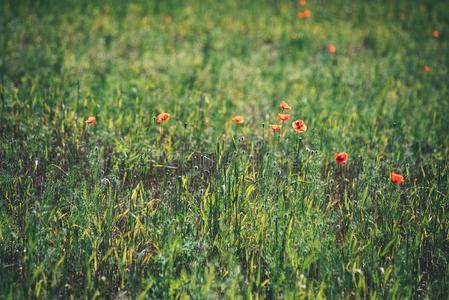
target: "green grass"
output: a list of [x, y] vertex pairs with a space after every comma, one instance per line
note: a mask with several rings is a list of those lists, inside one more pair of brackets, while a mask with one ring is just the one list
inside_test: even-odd
[[[446, 1], [306, 1], [313, 15], [307, 20], [296, 19], [297, 12], [303, 10], [296, 1], [211, 1], [101, 1], [2, 1], [0, 12], [0, 101], [0, 299], [28, 298], [212, 298], [310, 298], [420, 298], [446, 299], [449, 287], [449, 21]], [[281, 99], [292, 105], [291, 120], [303, 119], [309, 128], [306, 133], [296, 134], [288, 121], [279, 134], [270, 133], [269, 124], [276, 124]], [[404, 185], [395, 185], [388, 179], [391, 170], [406, 176]], [[335, 164], [334, 153], [344, 151], [350, 156], [345, 166]], [[170, 112], [170, 120], [157, 125], [153, 118], [161, 112]], [[243, 125], [232, 124], [231, 117], [242, 115], [246, 121]], [[88, 127], [85, 122], [89, 115], [96, 116], [97, 124]], [[332, 55], [327, 52], [327, 44], [336, 44], [337, 52]], [[431, 37], [435, 28], [442, 34], [438, 40]], [[431, 67], [431, 73], [423, 73], [425, 63]]]

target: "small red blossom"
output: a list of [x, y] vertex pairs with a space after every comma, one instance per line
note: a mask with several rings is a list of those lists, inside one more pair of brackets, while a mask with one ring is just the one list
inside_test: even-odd
[[240, 116], [237, 116], [233, 118], [230, 120], [234, 123], [239, 124], [243, 124], [245, 122], [244, 118]]
[[95, 116], [89, 116], [87, 120], [86, 119], [86, 123], [89, 125], [93, 125], [96, 124], [96, 120]]
[[270, 124], [270, 127], [273, 133], [276, 132], [280, 132], [282, 128], [282, 125]]
[[310, 17], [311, 15], [311, 11], [308, 9], [306, 9], [306, 10], [298, 12], [297, 14], [297, 18], [300, 19], [305, 19]]
[[432, 37], [436, 39], [438, 39], [440, 36], [440, 32], [438, 30], [434, 30], [432, 33]]
[[289, 111], [291, 110], [291, 106], [284, 101], [281, 101], [279, 107], [284, 111]]
[[401, 175], [394, 172], [391, 172], [390, 175], [390, 179], [392, 183], [397, 184], [403, 184], [404, 182], [404, 176]]
[[164, 15], [164, 20], [165, 24], [171, 24], [172, 20], [172, 17], [168, 15], [166, 15], [165, 17]]
[[165, 113], [161, 113], [155, 117], [155, 119], [157, 123], [161, 123], [167, 121], [169, 119], [170, 115], [170, 114], [163, 112]]
[[348, 158], [348, 156], [346, 152], [339, 152], [341, 153], [336, 153], [335, 156], [335, 160], [337, 164], [341, 165], [345, 164]]
[[302, 120], [297, 120], [292, 122], [292, 126], [297, 133], [301, 133], [307, 131], [307, 127], [304, 121]]
[[336, 46], [333, 44], [329, 44], [327, 47], [327, 49], [328, 53], [333, 54], [336, 52]]
[[278, 120], [281, 121], [288, 121], [290, 119], [290, 115], [288, 114], [283, 114], [279, 113], [278, 116]]

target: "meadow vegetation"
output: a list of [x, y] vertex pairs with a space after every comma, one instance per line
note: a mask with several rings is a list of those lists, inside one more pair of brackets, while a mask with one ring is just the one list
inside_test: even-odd
[[[400, 1], [187, 0], [116, 1], [112, 0], [20, 1], [0, 1], [0, 298], [117, 298], [122, 299], [317, 298], [421, 298], [446, 299], [449, 291], [449, 13], [449, 4], [444, 0]], [[299, 133], [291, 126], [294, 120], [303, 120], [307, 129]], [[289, 120], [278, 121], [278, 113], [289, 114]], [[291, 110], [279, 108], [281, 100], [291, 105]], [[392, 183], [391, 171], [404, 177]], [[155, 116], [168, 112], [169, 118]], [[336, 158], [336, 152], [348, 155]]]

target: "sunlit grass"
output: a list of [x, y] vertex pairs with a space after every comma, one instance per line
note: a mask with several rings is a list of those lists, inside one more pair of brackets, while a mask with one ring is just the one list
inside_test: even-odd
[[[293, 298], [445, 298], [449, 289], [448, 194], [449, 115], [447, 17], [448, 5], [443, 1], [356, 2], [307, 0], [304, 7], [296, 1], [172, 1], [124, 2], [69, 1], [49, 3], [7, 1], [1, 4], [0, 167], [0, 298]], [[297, 19], [297, 12], [310, 9], [310, 17]], [[291, 108], [279, 106], [283, 99]]]

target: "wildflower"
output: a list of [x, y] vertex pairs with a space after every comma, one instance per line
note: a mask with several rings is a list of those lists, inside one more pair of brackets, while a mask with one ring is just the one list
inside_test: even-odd
[[341, 165], [345, 164], [348, 158], [348, 156], [346, 152], [342, 152], [340, 153], [336, 153], [335, 156], [335, 160], [337, 164]]
[[401, 175], [394, 172], [391, 172], [390, 175], [390, 179], [392, 183], [399, 184], [403, 184], [404, 182], [404, 176]]
[[328, 53], [333, 54], [336, 52], [336, 46], [332, 44], [329, 44], [327, 48], [328, 52]]
[[430, 73], [431, 69], [426, 63], [423, 68], [424, 73]]
[[298, 34], [295, 32], [291, 32], [290, 36], [292, 40], [294, 40], [298, 38]]
[[436, 39], [438, 39], [440, 35], [440, 32], [438, 30], [434, 30], [432, 33], [432, 37]]
[[306, 4], [306, 0], [298, 0], [298, 4], [301, 6], [305, 6]]
[[270, 124], [271, 129], [273, 133], [276, 132], [280, 132], [280, 131], [282, 127], [282, 125]]
[[170, 24], [172, 21], [172, 17], [168, 15], [164, 16], [164, 21], [166, 24]]
[[157, 123], [161, 123], [168, 120], [170, 116], [170, 114], [163, 112], [165, 113], [162, 113], [156, 116], [155, 119]]
[[297, 13], [297, 18], [300, 19], [305, 19], [311, 16], [311, 11], [308, 9], [305, 10]]
[[239, 124], [243, 124], [244, 122], [244, 118], [240, 116], [237, 116], [233, 118], [230, 120], [234, 123]]
[[278, 120], [281, 121], [288, 121], [290, 119], [290, 115], [288, 114], [283, 114], [279, 113], [278, 116]]
[[96, 118], [93, 116], [89, 116], [87, 120], [86, 121], [87, 124], [90, 125], [94, 125], [96, 122]]
[[301, 133], [307, 131], [307, 127], [304, 121], [302, 120], [297, 120], [292, 122], [292, 126], [297, 133]]
[[288, 111], [292, 109], [291, 108], [285, 101], [281, 101], [280, 106], [279, 104], [280, 108], [284, 111]]

